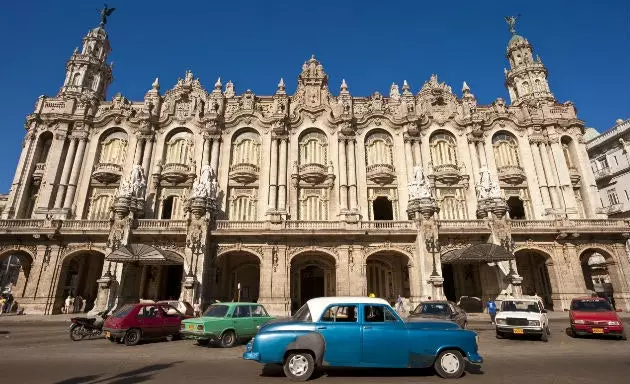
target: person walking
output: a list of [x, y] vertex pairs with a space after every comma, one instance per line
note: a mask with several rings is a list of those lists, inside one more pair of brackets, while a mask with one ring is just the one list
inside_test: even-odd
[[491, 324], [495, 325], [495, 320], [497, 308], [494, 299], [490, 298], [486, 304], [487, 310], [491, 320]]
[[400, 313], [404, 312], [403, 311], [403, 300], [401, 296], [402, 295], [398, 295], [398, 297], [396, 303], [396, 310]]

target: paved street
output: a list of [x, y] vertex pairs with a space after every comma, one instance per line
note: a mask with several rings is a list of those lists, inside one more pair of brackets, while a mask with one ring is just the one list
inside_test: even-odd
[[[111, 343], [103, 339], [72, 342], [67, 334], [68, 322], [7, 321], [0, 317], [0, 373], [3, 383], [51, 383], [62, 384], [85, 383], [91, 384], [156, 383], [249, 383], [288, 383], [279, 369], [264, 369], [258, 364], [241, 360], [243, 346], [228, 350], [196, 346], [192, 341], [153, 342], [131, 347]], [[554, 320], [552, 324], [552, 337], [548, 343], [532, 340], [497, 340], [488, 324], [476, 322], [471, 326], [480, 330], [480, 352], [486, 360], [482, 373], [465, 375], [459, 383], [572, 383], [627, 383], [630, 375], [630, 342], [605, 339], [572, 339], [564, 333], [566, 320]], [[428, 370], [336, 370], [324, 371], [314, 382], [331, 383], [348, 383], [359, 382], [380, 383], [391, 381], [398, 383], [445, 382]]]

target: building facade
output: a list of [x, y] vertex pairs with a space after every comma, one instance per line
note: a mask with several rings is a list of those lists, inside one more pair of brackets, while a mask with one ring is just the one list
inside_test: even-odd
[[603, 207], [603, 211], [611, 218], [630, 218], [630, 160], [629, 156], [630, 146], [630, 119], [626, 120], [618, 119], [614, 127], [600, 135], [593, 129], [591, 133], [592, 137], [585, 143], [599, 192], [599, 197]]
[[465, 82], [460, 97], [434, 75], [415, 94], [408, 83], [392, 84], [389, 95], [354, 96], [344, 80], [335, 96], [321, 62], [312, 57], [300, 68], [297, 90], [290, 95], [281, 79], [273, 96], [260, 96], [248, 90], [238, 95], [234, 83], [217, 80], [210, 91], [188, 70], [172, 89], [162, 92], [157, 78], [141, 101], [130, 101], [119, 93], [106, 102], [106, 91], [113, 79], [112, 67], [105, 62], [111, 45], [103, 25], [90, 31], [68, 61], [64, 83], [56, 97], [41, 96], [27, 119], [22, 153], [0, 223], [0, 259], [17, 258], [21, 263], [11, 291], [27, 313], [60, 313], [65, 296], [82, 296], [97, 310], [135, 300], [179, 298], [205, 305], [216, 300], [257, 300], [275, 314], [288, 314], [313, 296], [374, 294], [392, 301], [400, 294], [414, 304], [425, 298], [494, 297], [504, 295], [539, 294], [553, 310], [567, 310], [571, 298], [594, 289], [589, 259], [598, 257], [597, 276], [608, 275], [617, 307], [630, 310], [630, 266], [625, 244], [630, 228], [627, 221], [610, 219], [603, 212], [584, 141], [584, 125], [570, 102], [558, 103], [549, 88], [546, 68], [528, 41], [511, 30], [504, 78], [511, 102], [498, 98], [489, 105], [480, 105]]

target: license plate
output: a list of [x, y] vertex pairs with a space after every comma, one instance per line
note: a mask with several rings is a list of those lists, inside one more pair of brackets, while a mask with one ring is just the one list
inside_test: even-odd
[[594, 334], [602, 334], [604, 333], [604, 329], [600, 328], [593, 328], [592, 331]]
[[189, 330], [193, 330], [194, 328], [194, 326], [193, 325], [189, 325], [188, 328]]
[[513, 333], [516, 334], [524, 334], [524, 330], [522, 329], [521, 329], [515, 328], [517, 329], [513, 329]]
[[111, 332], [107, 331], [106, 330], [105, 335], [108, 339], [110, 337], [110, 333]]

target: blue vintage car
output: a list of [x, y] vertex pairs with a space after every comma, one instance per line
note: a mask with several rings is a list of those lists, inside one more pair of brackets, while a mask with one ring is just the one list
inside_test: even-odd
[[460, 378], [468, 364], [480, 365], [484, 359], [478, 354], [477, 335], [474, 331], [461, 329], [456, 323], [439, 320], [422, 319], [404, 322], [385, 300], [375, 298], [353, 297], [327, 297], [311, 299], [289, 320], [278, 320], [267, 323], [247, 345], [243, 358], [266, 364], [281, 364], [287, 377], [295, 382], [308, 380], [317, 366], [405, 368], [417, 368], [433, 366], [438, 375], [444, 378]]

